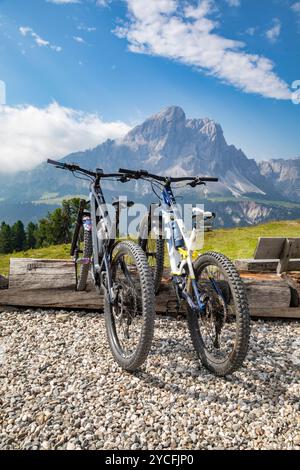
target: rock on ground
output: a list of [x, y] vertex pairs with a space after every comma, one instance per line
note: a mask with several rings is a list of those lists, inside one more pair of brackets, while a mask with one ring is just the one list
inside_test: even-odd
[[0, 449], [252, 449], [300, 449], [299, 414], [299, 323], [291, 321], [253, 322], [250, 352], [243, 368], [228, 379], [218, 379], [205, 370], [198, 362], [192, 347], [185, 322], [163, 317], [157, 318], [154, 344], [146, 365], [138, 373], [130, 374], [121, 370], [114, 361], [107, 344], [103, 316], [95, 313], [77, 313], [24, 311], [0, 313]]

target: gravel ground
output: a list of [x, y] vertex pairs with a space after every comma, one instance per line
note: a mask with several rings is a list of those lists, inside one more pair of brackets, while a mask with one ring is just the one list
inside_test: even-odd
[[155, 339], [151, 354], [145, 367], [134, 375], [124, 372], [114, 363], [107, 345], [103, 317], [97, 314], [23, 311], [23, 312], [0, 312], [0, 449], [225, 449], [300, 449], [299, 402], [300, 322], [253, 322], [251, 349], [244, 368], [229, 379], [217, 379], [199, 365], [191, 346], [185, 322], [161, 317], [157, 318]]

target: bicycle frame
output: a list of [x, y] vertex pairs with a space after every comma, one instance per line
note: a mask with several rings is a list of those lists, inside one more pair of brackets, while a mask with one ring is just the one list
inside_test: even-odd
[[[115, 238], [111, 238], [113, 224], [112, 223], [100, 183], [100, 178], [97, 177], [95, 181], [91, 183], [89, 196], [90, 210], [89, 212], [83, 212], [82, 222], [84, 231], [92, 231], [92, 250], [93, 254], [91, 259], [82, 261], [92, 265], [92, 271], [95, 284], [99, 287], [101, 286], [108, 290], [110, 301], [113, 302], [113, 297], [111, 277], [109, 266], [112, 248], [115, 242]], [[75, 262], [80, 262], [79, 260], [75, 258]]]
[[[167, 246], [170, 263], [173, 282], [178, 290], [180, 296], [184, 298], [194, 310], [204, 311], [206, 305], [201, 301], [201, 297], [196, 283], [193, 265], [193, 243], [195, 239], [195, 229], [194, 227], [190, 236], [189, 236], [186, 230], [179, 206], [177, 205], [176, 200], [171, 187], [171, 183], [167, 182], [162, 191], [162, 197], [163, 201], [161, 205], [161, 210], [165, 237], [167, 240]], [[172, 235], [174, 221], [177, 224], [185, 245], [185, 249], [182, 248], [176, 249], [174, 238]], [[196, 305], [189, 293], [189, 283], [191, 283], [197, 302]], [[188, 283], [182, 281], [186, 274], [188, 274]]]

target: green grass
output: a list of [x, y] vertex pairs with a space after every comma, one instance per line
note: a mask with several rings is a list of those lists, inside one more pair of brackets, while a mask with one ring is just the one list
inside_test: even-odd
[[232, 259], [241, 259], [253, 257], [257, 242], [258, 237], [300, 237], [300, 220], [296, 220], [294, 221], [286, 221], [272, 222], [265, 224], [250, 227], [227, 229], [221, 229], [205, 234], [205, 242], [204, 251], [215, 250], [223, 253]]
[[70, 258], [70, 245], [58, 245], [54, 246], [51, 246], [43, 248], [36, 249], [32, 249], [20, 252], [4, 255], [0, 254], [0, 274], [7, 275], [9, 271], [9, 262], [10, 258], [39, 258], [46, 259], [44, 258], [55, 259], [66, 259]]
[[[209, 233], [205, 233], [205, 242], [204, 251], [212, 250], [221, 252], [233, 259], [239, 259], [250, 258], [253, 256], [258, 237], [300, 237], [300, 220], [294, 221], [283, 221], [275, 222], [243, 228], [219, 229]], [[7, 276], [9, 269], [9, 260], [11, 257], [32, 258], [41, 258], [60, 259], [69, 258], [70, 245], [53, 246], [6, 255], [0, 255], [0, 273]]]
[[271, 200], [256, 198], [254, 199], [249, 197], [249, 198], [245, 197], [241, 198], [229, 197], [217, 197], [219, 196], [213, 197], [213, 196], [208, 198], [208, 201], [214, 202], [216, 203], [233, 202], [237, 203], [238, 202], [252, 201], [257, 203], [259, 204], [263, 204], [268, 206], [292, 209], [300, 209], [300, 203], [284, 201]]

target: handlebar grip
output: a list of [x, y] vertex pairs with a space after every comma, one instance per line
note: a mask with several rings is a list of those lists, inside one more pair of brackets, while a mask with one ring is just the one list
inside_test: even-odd
[[47, 163], [53, 165], [58, 166], [62, 166], [65, 164], [61, 164], [63, 163], [50, 159], [47, 159]]
[[139, 178], [143, 177], [152, 176], [147, 172], [149, 171], [143, 170], [134, 171], [136, 170], [130, 170], [121, 168], [120, 167], [119, 172], [125, 174], [123, 175], [128, 175], [133, 177], [134, 178]]
[[138, 172], [131, 170], [119, 168], [121, 169], [117, 170], [121, 173], [130, 175], [134, 175]]
[[201, 176], [199, 179], [206, 182], [219, 182], [219, 178], [209, 177], [205, 177], [201, 178]]

